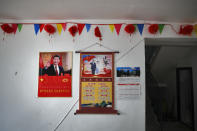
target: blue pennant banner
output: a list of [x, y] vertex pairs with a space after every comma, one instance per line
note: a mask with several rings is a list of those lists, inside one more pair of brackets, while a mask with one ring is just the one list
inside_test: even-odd
[[88, 33], [91, 27], [91, 24], [85, 24], [87, 31]]
[[36, 34], [37, 35], [40, 28], [40, 24], [34, 24], [35, 35]]
[[144, 24], [137, 24], [138, 29], [141, 35], [142, 35], [144, 26]]

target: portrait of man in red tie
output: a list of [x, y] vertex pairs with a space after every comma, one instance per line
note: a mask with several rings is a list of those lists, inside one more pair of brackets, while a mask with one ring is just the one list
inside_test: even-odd
[[60, 56], [58, 55], [54, 55], [53, 58], [53, 64], [50, 65], [48, 62], [45, 67], [44, 67], [42, 72], [43, 74], [47, 74], [49, 76], [60, 76], [64, 75], [64, 71], [63, 67], [59, 65], [60, 61]]
[[71, 97], [72, 95], [72, 52], [41, 52], [39, 58], [39, 75], [38, 80], [39, 78], [38, 85], [38, 96], [41, 97]]

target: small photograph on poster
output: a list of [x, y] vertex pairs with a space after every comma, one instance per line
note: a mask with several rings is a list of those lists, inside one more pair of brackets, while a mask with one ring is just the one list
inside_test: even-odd
[[39, 73], [38, 92], [38, 96], [41, 97], [71, 97], [71, 93], [72, 73], [72, 52], [41, 52], [39, 56]]
[[82, 77], [111, 77], [112, 75], [112, 55], [93, 55], [83, 54], [81, 59], [82, 63]]

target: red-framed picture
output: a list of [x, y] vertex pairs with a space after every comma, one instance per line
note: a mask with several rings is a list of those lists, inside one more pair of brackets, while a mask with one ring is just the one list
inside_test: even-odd
[[112, 52], [83, 52], [81, 53], [80, 54], [80, 93], [79, 106], [79, 110], [76, 111], [76, 114], [86, 114], [84, 113], [91, 114], [89, 113], [98, 114], [118, 114], [117, 110], [114, 110], [114, 53]]
[[40, 52], [39, 57], [39, 68], [38, 87], [38, 97], [71, 97], [72, 95], [72, 52]]
[[112, 54], [83, 54], [81, 59], [82, 65], [83, 65], [81, 69], [82, 69], [81, 73], [82, 77], [112, 77]]

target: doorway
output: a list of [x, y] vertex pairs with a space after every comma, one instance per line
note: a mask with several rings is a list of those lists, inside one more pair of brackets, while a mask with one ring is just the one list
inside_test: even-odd
[[178, 104], [177, 108], [178, 116], [178, 120], [184, 124], [192, 128], [193, 130], [194, 126], [194, 108], [193, 91], [193, 85], [192, 68], [190, 67], [187, 67], [183, 68], [177, 68], [177, 98]]
[[145, 40], [146, 79], [146, 131], [172, 131], [176, 130], [183, 131], [194, 131], [194, 106], [193, 83], [193, 76], [197, 75], [197, 74], [192, 74], [192, 69], [197, 69], [197, 62], [195, 62], [197, 58], [197, 39], [191, 40], [192, 42], [186, 41], [190, 39], [159, 39], [155, 39], [151, 38]]

